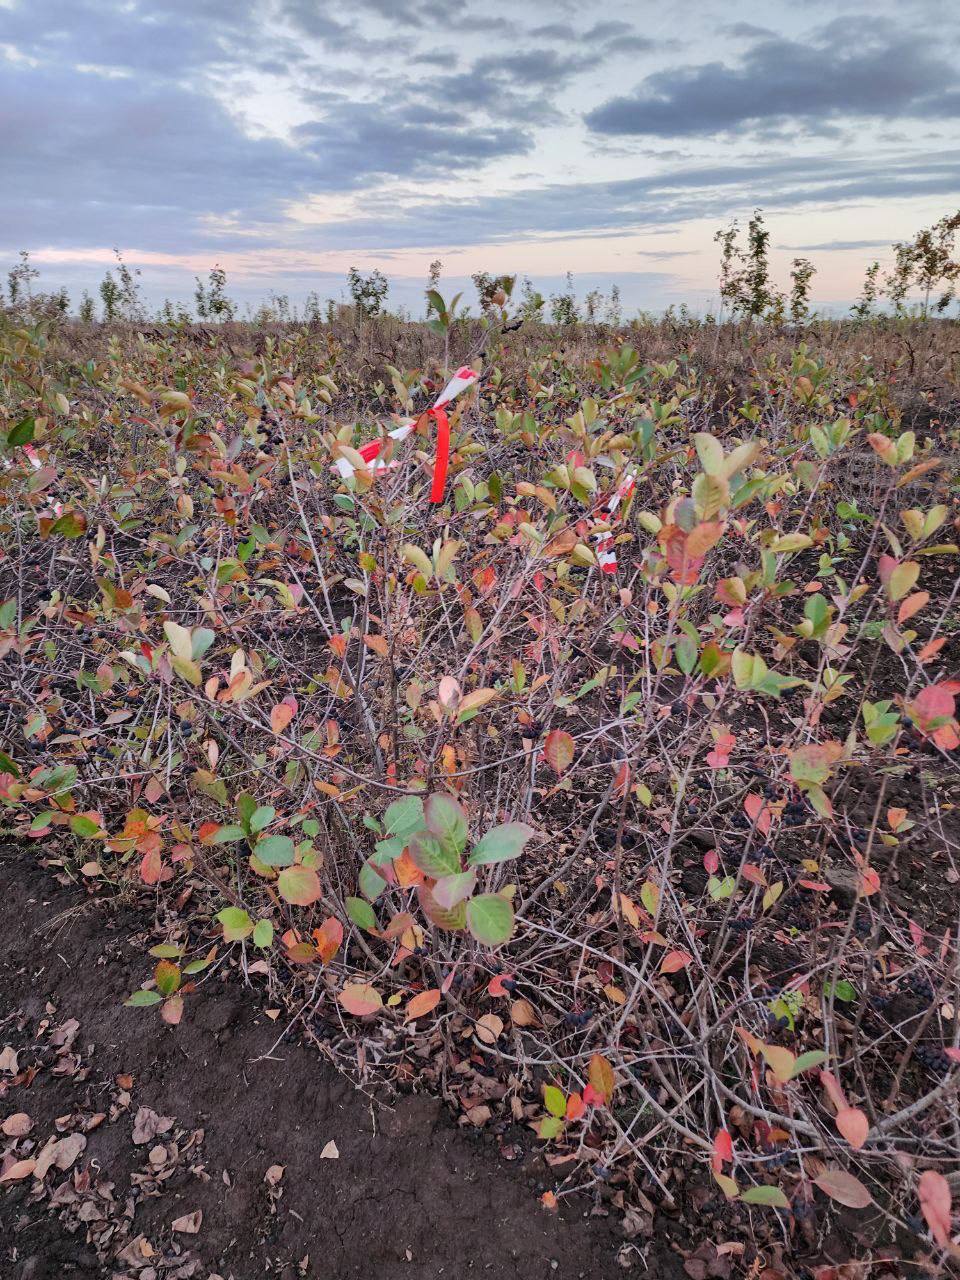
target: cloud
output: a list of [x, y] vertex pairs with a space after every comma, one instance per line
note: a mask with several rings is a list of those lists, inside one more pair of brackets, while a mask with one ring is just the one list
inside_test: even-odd
[[823, 252], [857, 250], [877, 248], [891, 248], [891, 240], [867, 240], [836, 240], [812, 244], [796, 245], [777, 244], [776, 248], [781, 250], [807, 252], [819, 251]]
[[882, 161], [820, 155], [778, 157], [765, 161], [677, 167], [644, 177], [595, 182], [553, 183], [468, 198], [436, 196], [399, 205], [390, 195], [364, 197], [365, 211], [347, 221], [333, 220], [316, 229], [329, 246], [347, 242], [360, 246], [464, 245], [630, 231], [705, 219], [726, 220], [760, 204], [768, 211], [864, 202], [960, 194], [960, 152], [886, 154]]
[[360, 103], [344, 99], [318, 120], [295, 128], [294, 139], [315, 159], [314, 178], [320, 188], [341, 190], [373, 177], [421, 178], [430, 175], [454, 173], [496, 158], [527, 153], [533, 148], [533, 137], [523, 129], [472, 124], [468, 116], [453, 109], [443, 112], [425, 111], [422, 104], [415, 101], [394, 108], [384, 103]]
[[123, 68], [173, 79], [196, 67], [209, 68], [235, 55], [241, 33], [253, 23], [257, 7], [255, 0], [204, 0], [203, 5], [187, 0], [164, 0], [163, 4], [127, 4], [120, 0], [22, 0], [11, 9], [0, 9], [0, 39], [45, 63], [80, 64]]
[[869, 26], [840, 19], [823, 28], [808, 42], [763, 33], [755, 38], [736, 67], [717, 61], [665, 69], [648, 76], [632, 94], [613, 97], [586, 115], [587, 127], [601, 134], [666, 137], [711, 135], [740, 128], [779, 122], [815, 126], [856, 117], [945, 119], [960, 116], [960, 91], [956, 87], [955, 64], [924, 38], [875, 21]]
[[278, 216], [283, 201], [309, 183], [319, 167], [311, 157], [277, 141], [249, 139], [223, 107], [199, 91], [136, 78], [108, 79], [50, 68], [22, 69], [13, 65], [0, 76], [0, 168], [5, 176], [0, 193], [0, 224], [7, 244], [66, 243], [144, 243], [157, 247], [181, 243], [194, 235], [201, 216], [242, 210], [249, 220]]

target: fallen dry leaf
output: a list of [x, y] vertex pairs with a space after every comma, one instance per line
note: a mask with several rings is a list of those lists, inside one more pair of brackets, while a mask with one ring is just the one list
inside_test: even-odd
[[497, 1014], [485, 1014], [476, 1022], [476, 1033], [481, 1042], [490, 1045], [494, 1045], [504, 1029], [504, 1022]]
[[334, 1140], [330, 1140], [325, 1144], [320, 1153], [320, 1159], [338, 1159], [340, 1154], [337, 1146]]
[[0, 1184], [11, 1182], [20, 1181], [28, 1177], [34, 1172], [36, 1161], [31, 1159], [13, 1162], [3, 1173], [0, 1173]]
[[174, 1220], [170, 1226], [173, 1231], [185, 1234], [198, 1234], [202, 1221], [202, 1210], [198, 1209], [190, 1213], [182, 1216]]
[[133, 1129], [132, 1140], [135, 1145], [143, 1145], [160, 1135], [169, 1131], [173, 1126], [174, 1118], [160, 1115], [148, 1107], [140, 1106], [136, 1114]]
[[17, 1112], [7, 1117], [3, 1122], [0, 1128], [5, 1136], [16, 1138], [23, 1137], [31, 1131], [33, 1123], [29, 1116], [23, 1112]]
[[512, 1002], [510, 1008], [511, 1019], [515, 1026], [537, 1026], [539, 1022], [535, 1009], [526, 999], [520, 998]]
[[9, 1046], [5, 1046], [0, 1052], [0, 1071], [8, 1072], [12, 1074], [16, 1074], [18, 1067], [18, 1058], [14, 1049]]
[[269, 1167], [264, 1176], [264, 1181], [271, 1186], [275, 1186], [281, 1181], [286, 1167], [275, 1163]]
[[50, 1168], [55, 1166], [62, 1170], [69, 1169], [87, 1145], [87, 1139], [83, 1134], [75, 1133], [60, 1139], [50, 1138], [37, 1156], [34, 1176], [41, 1181], [46, 1175]]

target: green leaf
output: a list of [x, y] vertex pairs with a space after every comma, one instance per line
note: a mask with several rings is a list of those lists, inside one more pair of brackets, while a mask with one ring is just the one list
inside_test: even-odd
[[821, 1050], [806, 1051], [798, 1056], [793, 1066], [791, 1078], [792, 1079], [813, 1068], [820, 1065], [827, 1060], [827, 1053]]
[[436, 879], [459, 873], [461, 869], [460, 859], [457, 853], [445, 846], [438, 836], [429, 831], [422, 831], [415, 834], [410, 840], [409, 849], [410, 855], [418, 869], [431, 878]]
[[564, 1122], [562, 1118], [553, 1115], [549, 1115], [542, 1118], [539, 1124], [538, 1131], [538, 1136], [543, 1139], [548, 1140], [555, 1138], [563, 1131], [564, 1126]]
[[846, 980], [841, 980], [835, 983], [827, 983], [824, 988], [824, 993], [828, 998], [832, 995], [837, 999], [843, 1002], [853, 1002], [856, 998], [857, 992], [853, 984]]
[[295, 853], [294, 843], [290, 837], [283, 835], [272, 835], [257, 842], [254, 848], [254, 853], [260, 862], [270, 867], [289, 867], [293, 864]]
[[254, 797], [248, 793], [242, 792], [236, 798], [236, 809], [239, 820], [245, 831], [250, 831], [250, 822], [257, 807]]
[[422, 574], [425, 580], [429, 581], [434, 572], [432, 562], [422, 550], [413, 544], [405, 544], [401, 549], [402, 556]]
[[274, 925], [268, 920], [261, 920], [257, 922], [254, 928], [252, 940], [254, 945], [261, 949], [267, 949], [272, 945], [274, 933]]
[[563, 1119], [566, 1114], [566, 1099], [562, 1090], [553, 1085], [543, 1085], [544, 1106], [551, 1115]]
[[361, 898], [355, 897], [347, 897], [345, 901], [345, 907], [349, 919], [360, 928], [373, 932], [377, 931], [377, 921], [374, 911], [368, 902]]
[[498, 894], [483, 894], [470, 899], [466, 907], [467, 925], [474, 938], [483, 945], [493, 947], [506, 943], [512, 935], [514, 922], [514, 913], [511, 903], [504, 897]]
[[6, 443], [8, 447], [20, 447], [33, 441], [35, 434], [35, 421], [32, 416], [28, 416], [15, 425], [7, 435]]
[[386, 865], [401, 855], [407, 843], [403, 837], [392, 836], [386, 839], [378, 840], [375, 844], [375, 852], [371, 860], [378, 866]]
[[126, 1007], [133, 1007], [135, 1008], [152, 1006], [161, 1003], [162, 997], [156, 990], [138, 990], [129, 997], [124, 1003]]
[[59, 534], [69, 539], [75, 539], [82, 536], [86, 528], [86, 518], [75, 512], [66, 512], [55, 521], [51, 528], [52, 533]]
[[708, 883], [708, 891], [712, 900], [717, 901], [725, 899], [730, 897], [734, 891], [736, 883], [734, 876], [727, 875], [722, 880], [715, 876], [710, 876]]
[[207, 628], [197, 628], [192, 631], [191, 646], [191, 657], [197, 663], [214, 642], [216, 638], [215, 632]]
[[784, 1192], [777, 1187], [759, 1185], [749, 1188], [742, 1193], [740, 1198], [743, 1203], [767, 1206], [779, 1208], [789, 1208], [789, 1201]]
[[698, 457], [705, 473], [709, 476], [719, 476], [723, 474], [724, 460], [724, 453], [722, 445], [716, 438], [706, 432], [699, 432], [694, 435], [694, 442]]
[[216, 845], [220, 845], [237, 841], [243, 839], [245, 835], [244, 829], [236, 825], [223, 825], [211, 838], [211, 844]]
[[413, 833], [424, 828], [425, 823], [423, 800], [419, 795], [409, 795], [394, 801], [387, 809], [383, 817], [384, 826], [389, 833], [406, 841]]
[[519, 856], [528, 840], [535, 834], [534, 829], [524, 822], [511, 822], [494, 827], [486, 833], [476, 845], [468, 860], [468, 866], [488, 865], [510, 860]]
[[371, 862], [367, 860], [362, 867], [359, 876], [359, 886], [361, 891], [367, 899], [373, 901], [383, 892], [387, 885], [387, 881], [377, 872]]
[[223, 927], [225, 941], [230, 942], [243, 940], [253, 932], [253, 923], [247, 911], [237, 907], [228, 907], [221, 910], [216, 917]]
[[[777, 538], [771, 543], [770, 550], [776, 554], [792, 553], [809, 548], [813, 543], [812, 536], [800, 533], [790, 533]], [[742, 1198], [746, 1199], [746, 1192]]]
[[451, 797], [443, 793], [434, 793], [427, 798], [424, 807], [424, 812], [428, 830], [438, 837], [447, 851], [456, 855], [459, 869], [459, 856], [465, 847], [468, 831], [466, 816], [461, 806]]
[[276, 816], [276, 810], [270, 806], [260, 806], [253, 813], [250, 820], [250, 831], [253, 833], [258, 833], [263, 830], [273, 821]]
[[88, 839], [96, 837], [100, 832], [100, 827], [95, 821], [83, 815], [74, 815], [70, 820], [70, 827], [72, 832], [80, 838]]

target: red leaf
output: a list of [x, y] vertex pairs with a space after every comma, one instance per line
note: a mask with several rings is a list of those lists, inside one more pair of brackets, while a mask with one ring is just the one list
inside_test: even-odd
[[769, 809], [763, 797], [754, 793], [745, 796], [743, 807], [748, 816], [762, 834], [768, 834], [771, 824], [771, 817]]
[[511, 980], [512, 975], [507, 973], [504, 973], [495, 975], [488, 985], [487, 991], [490, 996], [506, 996], [510, 994], [509, 990], [503, 985], [505, 980]]
[[691, 963], [693, 958], [691, 954], [685, 951], [679, 950], [675, 950], [668, 953], [664, 958], [661, 964], [660, 969], [661, 974], [671, 974], [681, 970]]
[[731, 1134], [725, 1129], [720, 1129], [715, 1135], [713, 1141], [713, 1150], [712, 1165], [715, 1172], [720, 1172], [724, 1163], [733, 1161], [733, 1146]]

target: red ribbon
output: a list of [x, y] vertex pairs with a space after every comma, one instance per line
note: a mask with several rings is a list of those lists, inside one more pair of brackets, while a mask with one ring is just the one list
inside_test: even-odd
[[449, 462], [450, 446], [450, 425], [444, 405], [439, 405], [427, 410], [427, 416], [434, 418], [437, 424], [437, 443], [432, 484], [429, 499], [432, 504], [442, 503]]

